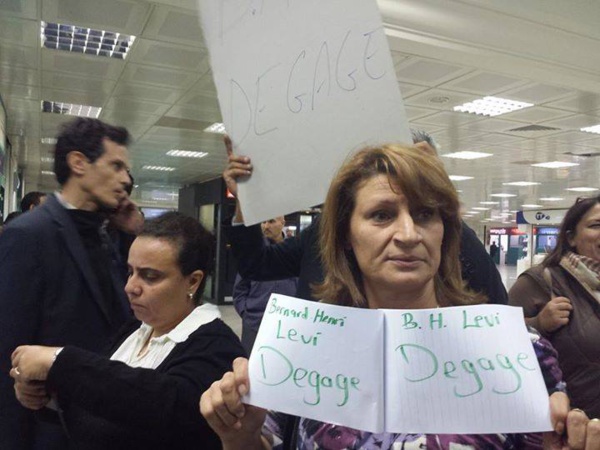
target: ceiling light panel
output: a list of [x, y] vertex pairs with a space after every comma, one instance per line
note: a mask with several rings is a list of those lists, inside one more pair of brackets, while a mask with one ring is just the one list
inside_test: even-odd
[[516, 194], [502, 193], [495, 193], [497, 194], [492, 194], [490, 195], [491, 197], [506, 198], [516, 197]]
[[568, 191], [579, 192], [591, 192], [600, 190], [598, 188], [590, 187], [575, 187], [573, 188], [569, 188], [565, 189]]
[[523, 109], [534, 105], [530, 103], [515, 101], [496, 97], [488, 96], [481, 99], [478, 99], [453, 108], [454, 111], [462, 112], [481, 115], [492, 117]]
[[530, 186], [539, 185], [542, 183], [536, 182], [519, 181], [517, 182], [512, 182], [502, 183], [503, 185], [512, 186]]
[[177, 170], [173, 167], [161, 166], [145, 165], [141, 168], [144, 170], [159, 171], [167, 172], [171, 172]]
[[99, 107], [66, 103], [55, 102], [43, 100], [41, 103], [41, 111], [47, 113], [53, 113], [84, 117], [98, 118], [103, 108]]
[[600, 134], [600, 124], [597, 125], [588, 127], [581, 128], [580, 130], [584, 132], [592, 133], [596, 134]]
[[493, 154], [486, 153], [480, 152], [465, 151], [450, 153], [442, 155], [444, 157], [469, 160], [472, 159], [476, 159], [488, 157], [493, 156]]
[[543, 206], [544, 205], [530, 204], [523, 204], [522, 207], [525, 208], [542, 208]]
[[537, 167], [555, 169], [577, 166], [579, 165], [578, 163], [574, 163], [561, 161], [553, 161], [551, 162], [532, 164], [533, 167]]
[[42, 47], [50, 49], [54, 49], [76, 53], [82, 53], [97, 56], [101, 56], [119, 59], [125, 59], [132, 45], [135, 40], [135, 36], [126, 35], [120, 33], [74, 26], [72, 25], [52, 23], [41, 21], [41, 39]]
[[481, 201], [478, 203], [485, 205], [498, 205], [499, 203], [500, 202], [492, 201]]
[[545, 201], [549, 202], [560, 201], [564, 200], [564, 198], [560, 197], [546, 197], [538, 199], [541, 201]]
[[453, 175], [449, 175], [450, 180], [455, 181], [461, 181], [473, 179], [473, 177], [467, 176]]
[[205, 132], [221, 134], [226, 134], [226, 132], [225, 127], [223, 123], [214, 123], [208, 127], [204, 129]]
[[169, 150], [166, 154], [169, 156], [177, 157], [198, 158], [206, 157], [209, 154], [205, 152], [193, 151], [185, 150], [171, 149], [173, 150]]

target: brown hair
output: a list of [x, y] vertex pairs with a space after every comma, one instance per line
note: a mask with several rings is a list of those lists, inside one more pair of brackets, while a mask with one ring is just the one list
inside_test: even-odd
[[569, 244], [569, 238], [575, 236], [577, 226], [587, 212], [600, 202], [600, 196], [586, 198], [578, 198], [574, 204], [570, 208], [563, 219], [555, 247], [546, 257], [542, 263], [543, 267], [558, 266], [562, 258], [567, 252], [571, 251], [576, 253], [576, 249]]
[[409, 200], [411, 209], [431, 208], [438, 210], [444, 226], [440, 266], [434, 280], [437, 299], [440, 305], [445, 306], [470, 304], [480, 302], [480, 297], [466, 289], [462, 280], [459, 256], [461, 225], [459, 214], [459, 201], [456, 191], [438, 158], [411, 147], [402, 147], [398, 145], [385, 145], [362, 149], [343, 164], [330, 185], [320, 222], [320, 246], [325, 275], [325, 281], [314, 289], [316, 296], [324, 301], [346, 306], [367, 307], [361, 274], [353, 252], [348, 248], [350, 220], [355, 207], [356, 192], [364, 181], [381, 174], [387, 175], [391, 186], [399, 188]]

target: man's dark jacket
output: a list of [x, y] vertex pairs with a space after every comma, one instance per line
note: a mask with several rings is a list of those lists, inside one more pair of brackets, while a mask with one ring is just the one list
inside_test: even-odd
[[[299, 276], [297, 297], [310, 300], [314, 299], [309, 285], [323, 281], [323, 270], [319, 255], [318, 230], [318, 219], [296, 237], [288, 239], [279, 244], [269, 246], [265, 245], [259, 225], [248, 227], [242, 225], [234, 226], [225, 224], [224, 229], [232, 245], [232, 251], [238, 262], [238, 271], [242, 277], [258, 281], [278, 279]], [[471, 289], [486, 295], [490, 303], [507, 304], [508, 299], [506, 290], [496, 267], [485, 248], [472, 229], [462, 223], [460, 255], [463, 278]]]
[[55, 196], [49, 196], [48, 200], [41, 206], [21, 216], [6, 227], [0, 235], [0, 449], [11, 450], [38, 448], [52, 448], [52, 444], [44, 441], [44, 432], [38, 433], [40, 426], [45, 428], [45, 423], [39, 421], [40, 413], [34, 421], [34, 414], [24, 408], [16, 401], [13, 388], [13, 381], [8, 375], [11, 365], [11, 354], [17, 346], [31, 344], [51, 346], [75, 345], [83, 349], [98, 352], [105, 349], [113, 335], [130, 315], [124, 289], [125, 281], [119, 270], [116, 253], [109, 269], [114, 290], [118, 298], [118, 306], [111, 308], [104, 299], [87, 253], [76, 228], [66, 209], [59, 203]]

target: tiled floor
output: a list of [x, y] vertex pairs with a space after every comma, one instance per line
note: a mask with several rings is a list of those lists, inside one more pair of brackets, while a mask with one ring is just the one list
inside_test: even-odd
[[241, 337], [241, 333], [242, 325], [240, 317], [232, 305], [219, 305], [219, 309], [221, 313], [221, 317], [224, 322], [228, 324], [239, 337]]
[[[223, 321], [231, 327], [238, 336], [241, 336], [241, 320], [239, 316], [232, 305], [220, 305], [219, 308], [220, 309]], [[516, 266], [497, 265], [497, 267], [503, 282], [507, 289], [510, 289], [516, 280], [517, 274], [516, 275], [517, 270]]]
[[517, 266], [497, 265], [498, 270], [501, 276], [503, 282], [508, 292], [512, 286], [515, 282], [517, 277]]

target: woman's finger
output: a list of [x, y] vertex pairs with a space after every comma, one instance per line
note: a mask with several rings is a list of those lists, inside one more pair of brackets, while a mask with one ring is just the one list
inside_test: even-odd
[[594, 418], [588, 422], [586, 433], [586, 445], [585, 450], [596, 450], [600, 449], [600, 419]]
[[239, 418], [229, 410], [223, 398], [221, 387], [221, 380], [215, 382], [207, 392], [201, 397], [201, 402], [205, 400], [205, 404], [201, 410], [203, 414], [207, 419], [211, 418], [210, 423], [216, 430], [220, 430], [224, 432], [228, 431], [232, 428], [239, 428]]
[[571, 449], [576, 450], [584, 450], [586, 447], [586, 441], [587, 425], [589, 420], [585, 413], [578, 409], [572, 409], [567, 416], [567, 424], [568, 444]]
[[249, 391], [248, 358], [239, 357], [234, 360], [233, 365], [233, 371], [235, 379], [236, 384], [238, 388], [238, 392], [240, 396], [246, 395]]

